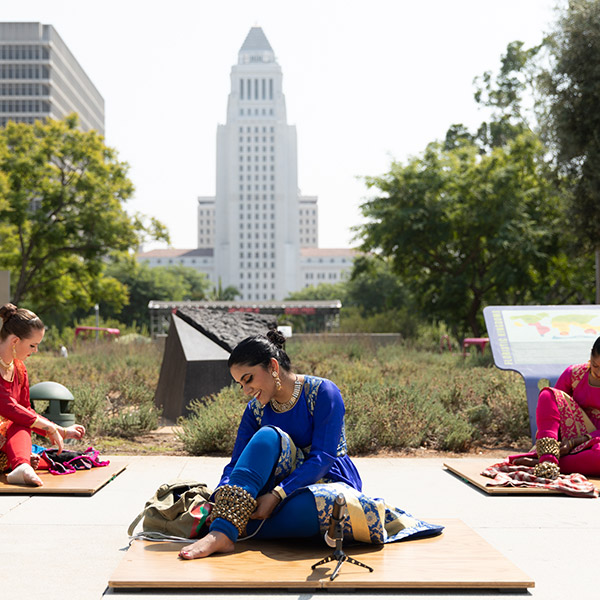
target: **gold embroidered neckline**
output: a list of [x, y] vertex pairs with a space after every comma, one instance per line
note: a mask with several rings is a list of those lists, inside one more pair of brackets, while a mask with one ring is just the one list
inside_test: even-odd
[[292, 394], [290, 400], [284, 403], [280, 403], [273, 399], [270, 400], [270, 404], [273, 410], [278, 413], [282, 413], [286, 412], [290, 410], [294, 407], [297, 402], [300, 395], [302, 384], [297, 375], [294, 384], [294, 389]]

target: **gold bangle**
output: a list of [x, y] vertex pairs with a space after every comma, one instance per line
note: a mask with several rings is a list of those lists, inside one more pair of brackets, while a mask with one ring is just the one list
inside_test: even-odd
[[287, 495], [281, 486], [275, 486], [271, 491], [281, 499], [279, 500], [281, 500], [285, 499]]

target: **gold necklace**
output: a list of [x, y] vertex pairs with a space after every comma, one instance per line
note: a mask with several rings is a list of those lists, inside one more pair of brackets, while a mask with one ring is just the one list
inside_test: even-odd
[[8, 370], [9, 369], [13, 366], [14, 362], [14, 359], [7, 363], [0, 357], [0, 365], [4, 368]]
[[300, 395], [302, 385], [300, 381], [297, 376], [294, 383], [294, 389], [292, 394], [290, 400], [285, 403], [280, 403], [273, 399], [270, 400], [270, 404], [272, 408], [275, 412], [280, 413], [286, 412], [293, 408], [297, 401]]

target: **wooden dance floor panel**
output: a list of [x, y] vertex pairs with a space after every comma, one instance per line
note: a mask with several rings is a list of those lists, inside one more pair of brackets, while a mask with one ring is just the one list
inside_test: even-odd
[[312, 570], [311, 566], [333, 552], [323, 544], [305, 541], [248, 541], [237, 543], [235, 552], [189, 561], [177, 558], [182, 543], [134, 541], [110, 579], [108, 587], [120, 589], [164, 588], [195, 589], [220, 588], [320, 589], [329, 588], [351, 588], [374, 589], [380, 588], [459, 589], [508, 589], [524, 591], [534, 586], [534, 581], [459, 519], [432, 519], [431, 522], [446, 525], [442, 535], [426, 539], [393, 543], [382, 546], [360, 545], [343, 547], [347, 555], [373, 568], [373, 572], [348, 562], [343, 563], [337, 577], [333, 581], [329, 579], [338, 562], [330, 562]]
[[[504, 460], [504, 458], [479, 458], [477, 459], [464, 459], [448, 460], [444, 462], [444, 467], [465, 481], [477, 487], [483, 491], [491, 495], [565, 495], [558, 490], [531, 487], [497, 486], [488, 486], [487, 484], [493, 480], [491, 478], [481, 475], [482, 471], [494, 464]], [[587, 477], [588, 480], [593, 483], [596, 488], [600, 491], [600, 478]]]
[[24, 485], [7, 484], [6, 474], [0, 474], [0, 494], [41, 495], [45, 494], [66, 495], [92, 495], [126, 469], [128, 461], [122, 458], [102, 457], [102, 460], [110, 460], [110, 464], [104, 467], [97, 467], [87, 470], [81, 470], [71, 474], [61, 475], [54, 475], [46, 471], [35, 471], [45, 484], [39, 487]]

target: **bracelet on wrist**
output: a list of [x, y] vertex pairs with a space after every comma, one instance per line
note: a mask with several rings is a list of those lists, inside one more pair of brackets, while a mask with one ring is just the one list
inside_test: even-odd
[[271, 490], [271, 493], [275, 495], [280, 501], [284, 499], [286, 495], [282, 487], [281, 486], [277, 486]]

